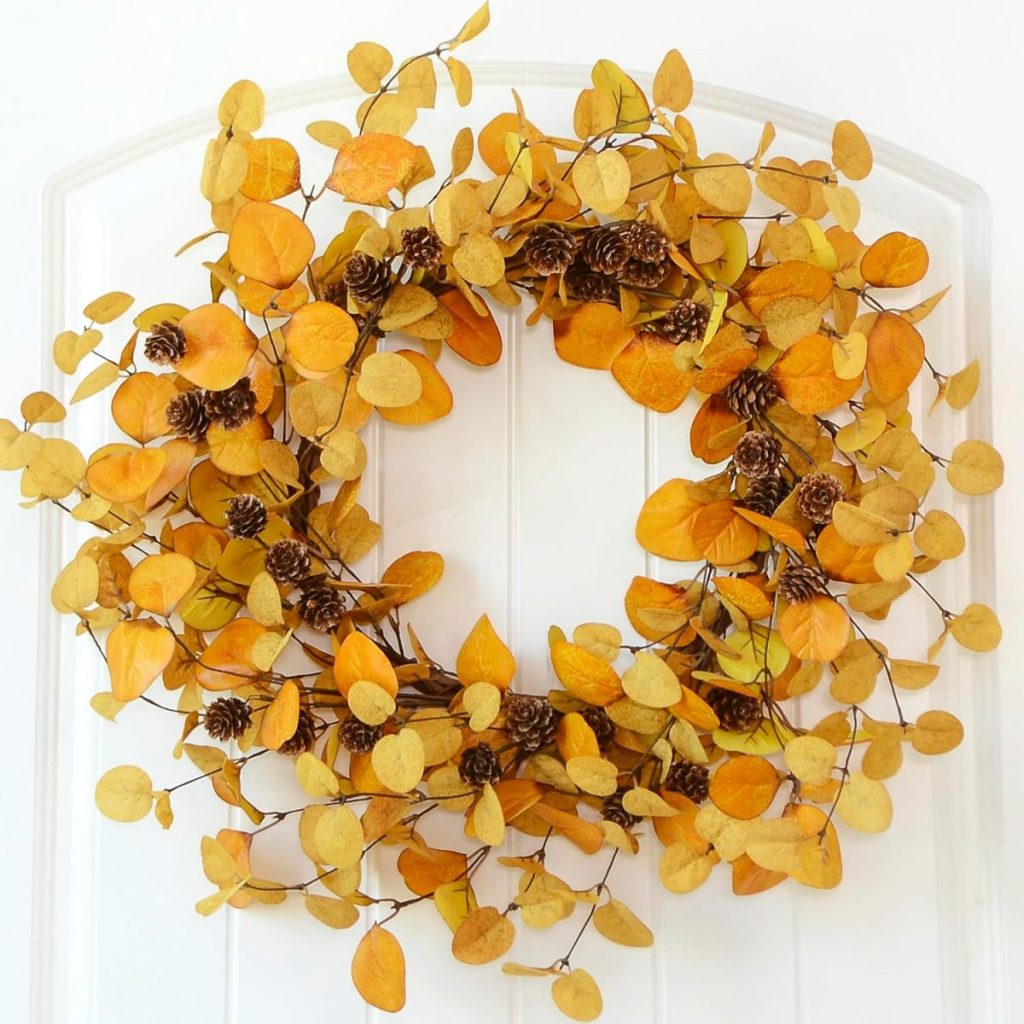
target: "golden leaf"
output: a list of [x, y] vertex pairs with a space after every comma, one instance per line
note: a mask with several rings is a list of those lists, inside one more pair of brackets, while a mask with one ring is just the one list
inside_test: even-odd
[[486, 614], [481, 616], [459, 650], [456, 662], [456, 673], [465, 687], [477, 682], [489, 682], [502, 691], [508, 687], [516, 672], [516, 659], [510, 650], [499, 638]]
[[494, 907], [481, 907], [470, 912], [461, 923], [454, 934], [451, 947], [453, 956], [459, 961], [469, 964], [480, 964], [489, 963], [502, 956], [510, 949], [515, 939], [515, 926], [509, 918]]
[[405, 985], [405, 958], [400, 944], [391, 932], [375, 924], [361, 939], [352, 961], [351, 972], [353, 982], [361, 997], [371, 1005], [388, 1012], [397, 1012], [404, 1007], [406, 998]]
[[552, 998], [559, 1010], [571, 1019], [578, 1021], [592, 1021], [598, 1018], [603, 1010], [603, 1000], [597, 983], [588, 972], [580, 968], [574, 968], [567, 974], [559, 975], [552, 984], [551, 990]]
[[652, 95], [655, 104], [676, 112], [684, 110], [690, 103], [693, 93], [693, 80], [688, 66], [678, 49], [671, 49], [664, 57], [654, 78]]
[[111, 630], [106, 642], [106, 653], [111, 682], [111, 692], [116, 699], [125, 703], [142, 695], [170, 662], [175, 652], [175, 636], [170, 630], [149, 618], [120, 622]]

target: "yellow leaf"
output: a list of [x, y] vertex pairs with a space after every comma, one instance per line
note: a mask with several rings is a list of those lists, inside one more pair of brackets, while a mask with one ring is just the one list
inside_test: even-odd
[[140, 820], [148, 814], [152, 806], [154, 797], [151, 779], [143, 770], [134, 766], [125, 765], [108, 770], [98, 781], [95, 790], [95, 800], [98, 808], [106, 817], [122, 822], [132, 822]]
[[580, 968], [574, 968], [567, 974], [559, 975], [552, 984], [551, 992], [552, 998], [559, 1010], [571, 1019], [578, 1021], [592, 1021], [598, 1018], [603, 1010], [603, 1000], [597, 983], [588, 972]]
[[689, 67], [678, 49], [671, 49], [664, 57], [655, 76], [653, 86], [653, 99], [655, 104], [676, 112], [684, 110], [690, 103], [693, 93], [693, 82]]

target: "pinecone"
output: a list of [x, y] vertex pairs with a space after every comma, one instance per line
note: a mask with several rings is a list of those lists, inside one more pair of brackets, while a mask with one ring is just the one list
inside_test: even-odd
[[611, 719], [603, 708], [595, 706], [588, 705], [579, 711], [596, 736], [599, 748], [604, 750], [611, 744], [615, 736], [615, 726]]
[[709, 320], [709, 311], [706, 307], [689, 299], [684, 299], [674, 304], [659, 320], [650, 325], [664, 337], [675, 344], [701, 340], [704, 336]]
[[622, 788], [604, 800], [601, 809], [601, 813], [603, 818], [614, 823], [627, 830], [638, 824], [641, 819], [625, 810], [623, 806], [623, 796], [626, 790]]
[[778, 474], [764, 478], [752, 480], [742, 501], [743, 506], [760, 514], [771, 517], [790, 491], [788, 483]]
[[389, 289], [391, 277], [390, 264], [386, 261], [376, 259], [366, 253], [358, 252], [350, 257], [344, 272], [344, 281], [350, 296], [363, 305], [373, 305], [383, 300]]
[[794, 561], [789, 563], [780, 574], [777, 583], [777, 593], [790, 603], [796, 604], [808, 601], [816, 596], [827, 592], [827, 579], [819, 569], [809, 564]]
[[299, 711], [297, 726], [293, 735], [278, 748], [278, 753], [290, 756], [297, 755], [310, 750], [314, 747], [317, 737], [317, 721], [309, 710], [303, 707]]
[[250, 377], [241, 377], [232, 387], [219, 391], [206, 391], [204, 395], [204, 405], [206, 414], [210, 422], [219, 424], [229, 430], [234, 430], [243, 426], [254, 418], [257, 396], [250, 386]]
[[175, 434], [194, 443], [204, 440], [209, 426], [209, 419], [205, 410], [205, 393], [201, 390], [193, 390], [180, 393], [170, 400], [166, 408], [165, 413], [168, 423]]
[[176, 364], [184, 356], [186, 349], [186, 337], [183, 329], [177, 324], [170, 321], [163, 321], [154, 327], [144, 346], [144, 354], [149, 361], [158, 365]]
[[530, 267], [543, 277], [566, 272], [571, 263], [576, 249], [576, 237], [572, 231], [559, 223], [537, 224], [530, 232], [523, 246], [523, 254]]
[[281, 584], [291, 584], [298, 583], [309, 575], [311, 567], [311, 559], [306, 545], [294, 539], [283, 539], [273, 543], [266, 552], [264, 559], [265, 569], [272, 579]]
[[613, 294], [617, 285], [612, 277], [592, 270], [582, 258], [577, 257], [564, 275], [567, 291], [574, 297], [586, 302], [594, 302], [608, 300]]
[[345, 608], [344, 601], [339, 592], [320, 582], [315, 582], [304, 589], [297, 606], [302, 619], [317, 631], [325, 633], [333, 631], [341, 622]]
[[234, 697], [216, 699], [204, 712], [203, 722], [207, 732], [211, 737], [225, 742], [242, 736], [251, 723], [252, 717], [251, 707], [244, 699]]
[[261, 500], [253, 494], [240, 494], [230, 498], [226, 515], [227, 525], [234, 537], [251, 538], [256, 536], [266, 528], [269, 518], [266, 508]]
[[740, 438], [733, 455], [733, 462], [740, 472], [753, 479], [765, 479], [775, 474], [782, 456], [782, 444], [776, 436], [767, 432], [749, 431]]
[[709, 769], [705, 766], [685, 759], [681, 759], [672, 765], [665, 779], [664, 786], [668, 790], [680, 793], [696, 803], [700, 803], [707, 798], [709, 789]]
[[339, 736], [342, 744], [352, 753], [361, 754], [369, 753], [383, 734], [383, 727], [379, 725], [368, 725], [354, 716], [345, 720], [340, 727]]
[[641, 289], [655, 289], [662, 283], [670, 268], [670, 261], [666, 260], [659, 263], [650, 263], [630, 258], [619, 274], [619, 280], [626, 285]]
[[766, 411], [778, 399], [778, 391], [774, 382], [768, 375], [757, 369], [747, 368], [727, 386], [724, 392], [725, 402], [735, 414], [743, 418], [750, 418]]
[[723, 728], [729, 731], [745, 732], [753, 730], [760, 722], [762, 717], [760, 700], [744, 696], [725, 689], [714, 688], [706, 699], [718, 717]]
[[474, 787], [483, 787], [486, 783], [494, 784], [501, 778], [502, 769], [498, 755], [493, 751], [489, 744], [481, 742], [475, 746], [467, 749], [463, 752], [459, 765], [459, 775], [463, 782]]
[[518, 744], [524, 752], [532, 752], [548, 744], [553, 740], [557, 723], [557, 713], [546, 698], [526, 695], [512, 695], [506, 704], [505, 717], [510, 740]]
[[621, 232], [609, 227], [596, 227], [586, 232], [581, 249], [582, 258], [592, 270], [604, 275], [614, 275], [619, 273], [625, 265], [629, 255], [627, 244]]
[[635, 222], [625, 231], [625, 240], [629, 256], [642, 262], [655, 264], [660, 263], [667, 258], [669, 244], [669, 240], [656, 225], [646, 222]]
[[429, 270], [436, 266], [440, 261], [443, 250], [441, 239], [434, 230], [426, 225], [403, 230], [401, 237], [402, 251], [406, 263], [413, 268]]
[[816, 472], [804, 476], [797, 487], [796, 503], [798, 511], [810, 521], [817, 524], [826, 524], [831, 520], [833, 508], [836, 502], [845, 500], [846, 492], [841, 482], [830, 473]]

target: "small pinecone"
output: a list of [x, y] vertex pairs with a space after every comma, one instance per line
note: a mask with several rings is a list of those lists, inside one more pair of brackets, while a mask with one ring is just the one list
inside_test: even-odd
[[715, 688], [707, 697], [707, 702], [715, 712], [723, 728], [729, 731], [745, 732], [753, 729], [762, 719], [761, 703], [758, 699], [747, 697], [727, 690]]
[[295, 733], [278, 748], [278, 753], [290, 756], [297, 755], [310, 750], [314, 747], [317, 737], [317, 721], [307, 708], [300, 708]]
[[812, 522], [818, 524], [825, 524], [831, 520], [833, 507], [837, 502], [845, 500], [846, 492], [841, 482], [829, 473], [815, 472], [803, 477], [797, 489], [796, 503], [798, 511]]
[[144, 346], [144, 354], [149, 361], [158, 365], [176, 364], [184, 356], [186, 349], [186, 338], [183, 329], [178, 325], [170, 321], [164, 321], [154, 327]]
[[765, 479], [775, 474], [782, 456], [782, 445], [779, 439], [768, 432], [748, 431], [740, 438], [733, 455], [733, 462], [740, 472], [753, 479]]
[[261, 500], [253, 494], [240, 494], [230, 498], [226, 515], [228, 528], [234, 537], [251, 538], [256, 536], [266, 528], [269, 518], [266, 508]]
[[291, 584], [298, 583], [310, 574], [311, 560], [307, 547], [299, 541], [291, 539], [283, 539], [273, 543], [266, 552], [264, 559], [265, 569], [272, 579], [281, 584]]
[[345, 720], [340, 727], [339, 736], [342, 744], [352, 753], [361, 754], [369, 753], [383, 734], [383, 727], [379, 725], [370, 725], [363, 722], [354, 716]]
[[827, 579], [819, 569], [806, 563], [790, 562], [779, 575], [776, 592], [789, 603], [796, 604], [808, 601], [814, 597], [827, 591]]
[[240, 697], [218, 698], [206, 709], [203, 720], [206, 730], [211, 737], [225, 742], [242, 736], [251, 723], [252, 715], [249, 704]]
[[210, 422], [205, 410], [205, 393], [199, 389], [180, 393], [170, 400], [166, 408], [165, 413], [168, 423], [175, 434], [197, 444], [205, 438]]
[[304, 590], [298, 602], [298, 609], [302, 619], [317, 631], [325, 633], [332, 631], [341, 623], [345, 608], [343, 599], [337, 591], [322, 583], [315, 583]]
[[645, 262], [631, 257], [619, 273], [619, 279], [626, 285], [642, 289], [655, 289], [662, 283], [670, 268], [670, 261], [666, 260], [658, 263]]
[[486, 783], [494, 784], [501, 778], [502, 768], [498, 756], [487, 743], [481, 743], [464, 751], [459, 764], [459, 774], [462, 781], [468, 785], [476, 787], [483, 787]]
[[595, 302], [607, 300], [613, 295], [616, 285], [614, 279], [607, 275], [591, 269], [584, 260], [577, 258], [566, 272], [565, 278], [566, 287], [572, 296], [586, 302]]
[[684, 759], [672, 765], [665, 779], [664, 786], [668, 790], [680, 793], [696, 803], [700, 803], [707, 798], [709, 789], [709, 769], [703, 765]]
[[616, 275], [623, 269], [629, 256], [628, 248], [623, 234], [615, 229], [606, 227], [598, 227], [588, 231], [585, 235], [581, 251], [583, 259], [590, 268], [598, 273], [606, 275]]
[[660, 263], [666, 259], [668, 251], [669, 241], [660, 229], [656, 225], [645, 222], [634, 222], [625, 233], [625, 239], [628, 251], [630, 257], [645, 263]]
[[402, 232], [401, 239], [403, 255], [406, 262], [409, 266], [419, 269], [431, 269], [439, 263], [442, 255], [442, 241], [435, 231], [425, 225], [413, 228], [407, 229]]
[[381, 301], [387, 294], [391, 278], [390, 263], [375, 258], [366, 253], [357, 252], [349, 259], [344, 272], [344, 280], [350, 296], [363, 305], [372, 305]]
[[627, 830], [638, 824], [641, 819], [626, 811], [623, 805], [623, 796], [626, 790], [618, 790], [617, 792], [606, 798], [601, 807], [601, 813], [603, 818], [614, 823]]
[[205, 411], [210, 422], [220, 424], [228, 430], [238, 429], [253, 419], [257, 402], [257, 396], [251, 387], [249, 377], [242, 377], [233, 385], [225, 390], [205, 392], [204, 401]]
[[553, 740], [557, 723], [557, 713], [546, 698], [526, 695], [513, 695], [506, 705], [506, 723], [510, 740], [516, 743], [526, 752], [532, 752], [548, 744]]
[[788, 483], [779, 475], [775, 475], [764, 478], [752, 480], [742, 502], [745, 507], [760, 514], [771, 517], [790, 491]]
[[725, 402], [735, 414], [745, 419], [764, 412], [778, 399], [778, 390], [773, 380], [766, 374], [754, 368], [747, 368], [729, 384], [724, 393]]
[[538, 224], [530, 232], [523, 246], [523, 255], [532, 269], [542, 276], [564, 273], [571, 264], [576, 248], [576, 237], [571, 230], [559, 224]]
[[609, 746], [615, 737], [615, 726], [611, 719], [603, 708], [588, 705], [579, 712], [595, 734], [599, 748], [603, 750]]
[[651, 325], [666, 339], [676, 344], [696, 341], [703, 338], [709, 319], [709, 311], [706, 307], [689, 299], [683, 299], [674, 305], [658, 320]]

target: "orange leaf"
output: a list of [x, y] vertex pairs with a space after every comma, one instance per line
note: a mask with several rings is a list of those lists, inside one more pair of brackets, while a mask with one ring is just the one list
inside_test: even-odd
[[779, 622], [779, 632], [786, 646], [794, 656], [801, 659], [828, 662], [837, 657], [847, 645], [849, 638], [849, 618], [842, 606], [832, 598], [822, 595], [809, 601], [789, 606], [781, 616]]
[[751, 895], [768, 890], [784, 881], [788, 877], [785, 873], [764, 868], [756, 864], [744, 853], [732, 861], [732, 892], [738, 896]]
[[869, 583], [878, 582], [880, 578], [874, 566], [874, 557], [881, 545], [858, 547], [850, 544], [841, 537], [834, 525], [830, 523], [822, 531], [817, 540], [816, 551], [820, 566], [830, 578], [846, 583]]
[[312, 371], [312, 375], [329, 374], [341, 368], [352, 354], [358, 334], [358, 328], [350, 315], [333, 303], [317, 301], [303, 306], [295, 312], [283, 329], [288, 355], [301, 374], [305, 370]]
[[362, 938], [354, 955], [351, 968], [352, 980], [361, 997], [371, 1005], [388, 1012], [397, 1012], [405, 1006], [405, 959], [401, 946], [393, 934], [375, 923]]
[[680, 812], [671, 816], [659, 816], [651, 819], [656, 834], [664, 846], [669, 846], [675, 843], [685, 843], [699, 853], [704, 853], [708, 847], [708, 842], [696, 831], [695, 820], [700, 810], [699, 805], [682, 794], [674, 791], [665, 789], [658, 794], [669, 804]]
[[282, 685], [273, 701], [263, 714], [260, 730], [260, 742], [269, 749], [276, 750], [294, 735], [297, 727], [300, 709], [300, 694], [298, 686], [293, 680], [287, 680]]
[[533, 806], [532, 812], [587, 854], [594, 854], [604, 845], [604, 832], [594, 823], [580, 818], [576, 815], [549, 805], [542, 801]]
[[160, 448], [135, 449], [117, 445], [118, 450], [97, 460], [88, 467], [86, 477], [89, 486], [96, 495], [116, 503], [129, 503], [143, 496], [159, 478], [167, 462], [167, 452]]
[[397, 695], [398, 687], [397, 675], [393, 666], [384, 653], [371, 639], [361, 632], [356, 631], [345, 637], [336, 654], [333, 670], [335, 682], [340, 692], [346, 696], [353, 684], [360, 680], [377, 684], [385, 690], [393, 697]]
[[639, 613], [644, 610], [653, 609], [682, 613], [690, 606], [685, 595], [685, 588], [636, 575], [631, 582], [625, 596], [625, 610], [630, 623], [637, 633], [648, 640], [661, 640], [664, 630], [656, 630], [645, 624]]
[[284, 197], [297, 190], [300, 185], [300, 166], [299, 155], [293, 146], [285, 140], [277, 138], [259, 138], [250, 142], [246, 151], [248, 160], [246, 176], [240, 188], [241, 193], [250, 200], [270, 201]]
[[204, 688], [214, 691], [229, 690], [243, 685], [249, 680], [260, 675], [260, 671], [252, 661], [253, 645], [269, 631], [251, 618], [234, 619], [225, 627], [202, 654], [196, 668], [196, 679]]
[[166, 616], [188, 592], [195, 581], [196, 568], [191, 559], [175, 552], [147, 556], [135, 566], [129, 578], [128, 587], [131, 598], [139, 608]]
[[556, 352], [564, 361], [581, 367], [608, 370], [636, 333], [634, 328], [623, 325], [620, 311], [608, 303], [593, 302], [580, 305], [569, 315], [553, 322], [553, 333]]
[[682, 689], [682, 699], [668, 709], [675, 717], [689, 722], [698, 728], [708, 730], [714, 729], [720, 724], [718, 716], [709, 704], [705, 701], [694, 691], [685, 686]]
[[257, 348], [257, 339], [245, 323], [228, 307], [218, 303], [212, 303], [197, 308], [186, 314], [179, 323], [186, 336], [186, 350], [184, 355], [175, 365], [176, 372], [196, 386], [213, 390], [223, 390], [235, 384], [244, 373], [251, 357]]
[[900, 231], [895, 231], [885, 235], [870, 246], [863, 255], [860, 265], [861, 275], [868, 284], [883, 287], [905, 287], [920, 281], [927, 271], [929, 264], [929, 254], [923, 242]]
[[711, 361], [694, 377], [693, 385], [697, 390], [706, 394], [713, 394], [723, 390], [746, 368], [757, 360], [757, 351], [755, 347], [746, 345], [726, 351]]
[[840, 379], [835, 373], [831, 341], [819, 333], [804, 337], [791, 346], [771, 368], [770, 373], [783, 397], [796, 412], [805, 415], [813, 415], [827, 412], [851, 398], [860, 387], [862, 374], [848, 380]]
[[599, 745], [594, 731], [580, 713], [572, 712], [563, 716], [557, 725], [556, 736], [557, 748], [564, 762], [568, 762], [571, 758], [580, 756], [593, 757], [601, 757]]
[[417, 895], [431, 895], [439, 885], [459, 879], [465, 875], [467, 867], [467, 859], [465, 854], [456, 851], [426, 847], [410, 847], [403, 851], [397, 861], [398, 869], [409, 889]]
[[694, 521], [704, 505], [692, 481], [674, 479], [666, 482], [646, 499], [638, 517], [635, 533], [637, 541], [648, 551], [661, 557], [679, 561], [693, 561], [701, 558], [701, 550], [693, 536]]
[[729, 459], [736, 442], [722, 447], [711, 447], [710, 441], [740, 423], [740, 418], [730, 409], [721, 395], [713, 394], [700, 406], [691, 423], [690, 436], [691, 450], [696, 457], [709, 464], [714, 464]]
[[416, 401], [402, 407], [394, 408], [379, 407], [378, 412], [386, 421], [408, 425], [421, 425], [441, 419], [449, 413], [454, 405], [451, 389], [433, 362], [421, 353], [414, 350], [398, 350], [397, 354], [412, 363], [419, 374], [422, 386], [420, 396]]
[[551, 659], [555, 674], [567, 691], [586, 703], [602, 707], [622, 698], [624, 694], [618, 674], [610, 664], [576, 644], [560, 640], [551, 646]]
[[339, 148], [327, 186], [355, 203], [374, 203], [385, 198], [390, 191], [400, 185], [414, 167], [417, 159], [417, 146], [400, 136], [383, 133], [369, 133], [346, 140]]
[[743, 292], [744, 302], [754, 315], [759, 317], [768, 304], [778, 299], [794, 296], [805, 297], [821, 304], [833, 291], [833, 279], [829, 273], [802, 260], [791, 260], [779, 263], [760, 272]]
[[533, 780], [525, 779], [504, 779], [494, 785], [494, 790], [499, 800], [504, 820], [508, 822], [533, 806], [544, 796], [545, 790], [540, 784]]
[[196, 445], [183, 438], [173, 438], [159, 448], [165, 453], [166, 459], [164, 467], [159, 476], [146, 493], [145, 504], [147, 509], [152, 509], [170, 493], [185, 477], [192, 465], [196, 452]]
[[694, 517], [692, 526], [693, 540], [701, 555], [714, 565], [733, 565], [750, 557], [756, 549], [759, 535], [756, 527], [738, 514], [733, 502], [729, 500], [719, 500], [711, 503], [701, 508]]
[[118, 388], [111, 401], [111, 411], [114, 419], [121, 430], [138, 442], [146, 443], [171, 431], [165, 414], [167, 403], [179, 393], [170, 376], [159, 376], [145, 371], [131, 375]]
[[399, 586], [401, 588], [392, 599], [394, 605], [403, 605], [424, 594], [434, 587], [442, 577], [445, 565], [444, 558], [439, 553], [430, 551], [414, 551], [401, 556], [388, 566], [380, 579], [383, 584]]
[[718, 809], [729, 816], [743, 820], [749, 820], [761, 814], [771, 805], [780, 784], [779, 774], [774, 765], [763, 757], [751, 755], [739, 755], [724, 761], [710, 778], [709, 797]]
[[461, 292], [455, 289], [440, 294], [439, 302], [447, 308], [453, 319], [454, 327], [452, 334], [445, 341], [454, 352], [473, 365], [486, 366], [495, 364], [500, 358], [502, 351], [502, 341], [500, 331], [489, 309], [484, 316], [480, 316]]
[[689, 375], [677, 368], [673, 358], [676, 346], [653, 332], [641, 332], [616, 356], [611, 365], [612, 374], [629, 397], [640, 404], [657, 412], [671, 412], [680, 406], [690, 389]]
[[262, 316], [273, 305], [278, 312], [293, 313], [309, 301], [309, 290], [302, 281], [297, 281], [283, 291], [250, 278], [246, 278], [238, 285], [236, 296], [240, 307], [256, 316]]
[[[717, 591], [735, 605], [752, 620], [764, 619], [772, 613], [773, 602], [761, 588], [747, 578], [716, 576], [715, 584]], [[741, 514], [744, 510], [737, 509]]]
[[307, 266], [315, 248], [314, 238], [308, 227], [297, 215], [286, 209], [270, 203], [252, 202], [240, 208], [231, 227], [228, 245], [228, 255], [232, 265], [239, 273], [275, 288], [285, 289], [292, 285]]
[[516, 659], [510, 650], [498, 636], [486, 614], [480, 617], [460, 649], [456, 661], [456, 672], [461, 682], [466, 686], [479, 682], [489, 682], [502, 690], [506, 689], [514, 676], [516, 668]]
[[781, 543], [802, 554], [807, 550], [805, 538], [794, 526], [784, 523], [748, 509], [736, 506], [735, 512], [773, 537]]
[[869, 384], [881, 403], [890, 403], [906, 392], [916, 378], [923, 364], [925, 352], [924, 342], [916, 328], [902, 317], [891, 313], [882, 313], [877, 318], [868, 336], [866, 369]]
[[118, 622], [112, 629], [107, 638], [105, 647], [113, 695], [119, 701], [128, 702], [142, 695], [151, 684], [169, 664], [175, 652], [176, 642], [170, 630], [150, 619]]

